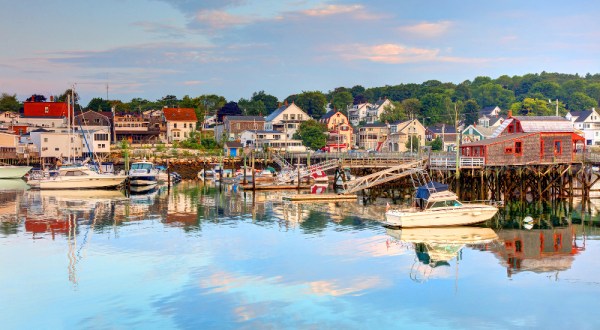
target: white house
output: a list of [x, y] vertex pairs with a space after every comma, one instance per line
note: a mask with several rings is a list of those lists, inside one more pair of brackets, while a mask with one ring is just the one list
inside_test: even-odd
[[286, 104], [280, 107], [268, 116], [265, 119], [265, 130], [275, 130], [286, 133], [288, 139], [291, 139], [301, 123], [313, 119], [308, 114], [292, 102], [292, 104]]
[[77, 131], [76, 134], [82, 139], [83, 145], [83, 151], [82, 153], [84, 157], [92, 157], [94, 153], [98, 154], [99, 153], [107, 154], [110, 153], [111, 133], [109, 128], [97, 128], [95, 129], [89, 129]]
[[163, 111], [166, 123], [167, 123], [167, 142], [171, 143], [175, 141], [182, 141], [188, 139], [192, 133], [196, 130], [197, 117], [194, 108], [164, 108]]
[[379, 121], [379, 119], [381, 115], [384, 111], [386, 107], [390, 107], [393, 108], [393, 105], [389, 99], [385, 98], [379, 100], [374, 104], [367, 108], [365, 121], [367, 122], [365, 123], [373, 123]]
[[251, 147], [251, 148], [255, 146], [258, 140], [266, 140], [281, 141], [285, 140], [284, 133], [279, 131], [267, 130], [247, 130], [241, 133], [240, 141], [244, 147]]
[[78, 158], [82, 156], [83, 148], [82, 139], [80, 135], [69, 134], [68, 132], [51, 132], [41, 128], [30, 132], [30, 139], [40, 153], [40, 157], [45, 158], [65, 158], [74, 157]]
[[347, 109], [348, 117], [349, 121], [355, 126], [360, 125], [358, 124], [362, 121], [366, 121], [367, 114], [367, 110], [372, 106], [370, 103], [361, 103], [363, 104], [359, 104], [353, 105]]
[[271, 150], [293, 152], [304, 152], [308, 149], [303, 145], [301, 140], [288, 139], [284, 132], [269, 130], [247, 130], [243, 132], [242, 131], [240, 140], [243, 146], [252, 148], [258, 150]]
[[575, 129], [583, 132], [585, 140], [586, 145], [600, 145], [600, 116], [593, 107], [591, 110], [579, 111], [571, 111], [566, 115], [566, 119], [570, 120], [572, 122]]

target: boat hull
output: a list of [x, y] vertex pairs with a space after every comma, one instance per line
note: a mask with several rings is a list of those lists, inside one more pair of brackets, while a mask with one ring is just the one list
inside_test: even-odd
[[117, 187], [123, 183], [127, 176], [86, 176], [82, 177], [70, 178], [66, 179], [62, 177], [38, 180], [31, 180], [27, 182], [33, 187], [40, 189], [104, 189]]
[[490, 219], [498, 212], [497, 208], [493, 206], [481, 204], [471, 204], [457, 207], [438, 208], [434, 210], [414, 211], [391, 210], [386, 213], [386, 219], [385, 224], [389, 226], [406, 228], [423, 227], [458, 226], [480, 223]]
[[22, 178], [26, 174], [33, 168], [30, 166], [0, 166], [0, 179], [17, 179]]

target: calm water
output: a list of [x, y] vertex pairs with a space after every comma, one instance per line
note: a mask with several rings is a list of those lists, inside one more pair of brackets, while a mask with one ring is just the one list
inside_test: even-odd
[[547, 209], [543, 215], [535, 215], [533, 229], [523, 229], [522, 216], [516, 210], [487, 223], [487, 227], [448, 229], [433, 231], [387, 230], [374, 220], [383, 216], [383, 206], [361, 206], [356, 203], [328, 204], [283, 204], [279, 193], [244, 193], [232, 187], [205, 186], [184, 182], [171, 189], [128, 198], [119, 192], [41, 191], [20, 190], [19, 183], [0, 182], [0, 281], [0, 312], [3, 329], [80, 329], [179, 328], [316, 329], [477, 328], [600, 329], [600, 321], [595, 314], [600, 295], [600, 247], [594, 207], [591, 215], [571, 214]]

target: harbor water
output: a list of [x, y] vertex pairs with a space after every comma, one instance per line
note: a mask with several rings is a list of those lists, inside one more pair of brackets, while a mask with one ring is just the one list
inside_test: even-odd
[[429, 230], [387, 229], [380, 224], [385, 211], [385, 201], [366, 206], [359, 202], [298, 203], [281, 201], [285, 192], [245, 192], [237, 186], [185, 181], [168, 189], [164, 186], [144, 194], [128, 196], [120, 191], [35, 191], [18, 181], [0, 182], [0, 311], [3, 329], [332, 329], [483, 329], [599, 329], [600, 320], [595, 318], [600, 288], [600, 233], [594, 200], [585, 211], [555, 205], [544, 208], [506, 206], [496, 217], [480, 226]]

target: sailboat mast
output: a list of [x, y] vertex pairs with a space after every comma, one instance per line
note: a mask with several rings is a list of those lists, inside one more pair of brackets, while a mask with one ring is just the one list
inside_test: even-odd
[[69, 93], [67, 96], [67, 101], [68, 105], [67, 109], [68, 111], [67, 116], [68, 122], [67, 121], [68, 140], [68, 162], [71, 163], [72, 146], [71, 141], [71, 120], [70, 116], [71, 110], [71, 96]]

